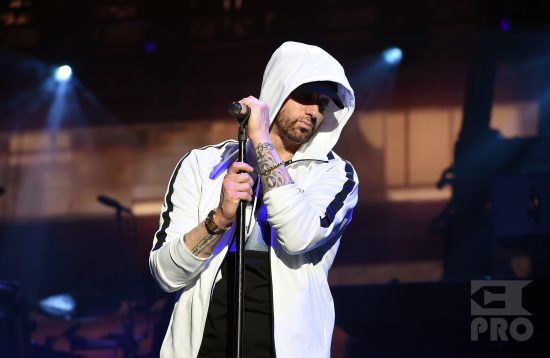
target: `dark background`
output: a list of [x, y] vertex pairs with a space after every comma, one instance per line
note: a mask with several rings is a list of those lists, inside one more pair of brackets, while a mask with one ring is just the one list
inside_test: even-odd
[[[11, 103], [22, 92], [43, 80], [48, 65], [70, 63], [78, 79], [96, 99], [81, 98], [87, 127], [113, 125], [95, 106], [98, 101], [116, 120], [116, 126], [177, 121], [201, 121], [224, 114], [228, 102], [259, 92], [261, 75], [271, 53], [284, 41], [293, 40], [319, 45], [341, 61], [348, 74], [358, 72], [365, 59], [390, 46], [399, 46], [405, 54], [391, 97], [391, 107], [459, 105], [463, 110], [462, 126], [455, 146], [452, 170], [437, 185], [453, 187], [452, 200], [442, 203], [363, 203], [358, 206], [334, 266], [431, 259], [443, 260], [443, 276], [439, 282], [371, 284], [349, 287], [333, 287], [339, 327], [348, 334], [343, 356], [408, 357], [446, 356], [473, 357], [525, 355], [533, 357], [549, 334], [548, 311], [539, 303], [547, 301], [550, 255], [550, 194], [550, 114], [546, 90], [550, 88], [550, 61], [543, 61], [550, 53], [550, 3], [543, 1], [393, 1], [284, 1], [147, 1], [143, 0], [25, 1], [2, 1], [0, 8], [0, 129], [5, 136], [16, 129], [44, 129], [48, 118], [41, 106], [21, 119]], [[124, 218], [124, 236], [119, 237], [114, 217], [37, 219], [13, 222], [0, 217], [0, 278], [20, 285], [15, 291], [31, 303], [59, 292], [105, 291], [117, 300], [137, 302], [147, 309], [153, 303], [166, 298], [150, 281], [146, 258], [158, 221], [157, 217]], [[519, 279], [535, 279], [533, 291], [524, 297], [533, 307], [536, 337], [526, 343], [469, 342], [469, 281], [473, 279]], [[505, 139], [489, 128], [492, 105], [496, 102], [527, 100], [538, 101], [538, 137]], [[498, 251], [505, 249], [529, 256], [530, 268], [527, 277], [517, 277], [507, 261], [499, 260]], [[497, 72], [520, 63], [530, 63], [538, 78], [514, 78], [497, 87]], [[357, 110], [385, 108], [387, 99], [372, 93], [357, 102]], [[0, 345], [16, 356], [23, 350], [10, 339]], [[350, 79], [354, 88], [369, 89], [358, 76]], [[8, 304], [0, 312], [19, 318], [18, 311]], [[68, 128], [83, 125], [69, 119], [60, 125]], [[509, 180], [493, 186], [494, 178], [507, 175]], [[13, 291], [6, 290], [6, 302], [11, 302]], [[529, 193], [516, 199], [515, 192]], [[45, 279], [34, 279], [39, 271]], [[431, 217], [430, 223], [418, 220]], [[9, 328], [13, 321], [3, 321]]]

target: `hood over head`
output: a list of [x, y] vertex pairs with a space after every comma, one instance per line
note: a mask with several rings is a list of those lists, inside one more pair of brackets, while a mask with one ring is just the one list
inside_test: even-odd
[[295, 154], [293, 159], [316, 159], [327, 160], [327, 155], [336, 143], [344, 126], [352, 114], [355, 107], [355, 100], [354, 93], [345, 75], [344, 69], [336, 59], [319, 47], [296, 42], [285, 42], [274, 52], [265, 70], [261, 89], [260, 100], [266, 103], [270, 109], [270, 124], [274, 120], [282, 105], [291, 92], [303, 84], [311, 82], [328, 81], [336, 83], [338, 87], [338, 95], [344, 108], [338, 108], [332, 100], [325, 113], [325, 119], [309, 142], [303, 144]]

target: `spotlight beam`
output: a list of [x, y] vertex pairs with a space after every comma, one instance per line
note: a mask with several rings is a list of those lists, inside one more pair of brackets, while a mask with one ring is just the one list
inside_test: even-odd
[[383, 57], [386, 62], [391, 65], [394, 65], [400, 63], [402, 59], [403, 55], [403, 53], [401, 49], [397, 47], [393, 47], [388, 49], [383, 52]]
[[62, 65], [55, 70], [54, 77], [57, 82], [63, 82], [67, 81], [71, 78], [72, 74], [72, 70], [70, 66], [66, 65]]

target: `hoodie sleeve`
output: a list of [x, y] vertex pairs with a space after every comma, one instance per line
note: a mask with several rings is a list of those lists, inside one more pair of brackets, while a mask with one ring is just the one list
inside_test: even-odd
[[306, 252], [319, 246], [336, 236], [340, 236], [348, 223], [351, 221], [352, 213], [358, 198], [358, 178], [351, 164], [346, 161], [337, 159], [335, 164], [317, 180], [303, 191], [294, 184], [285, 185], [271, 190], [265, 195], [265, 203], [268, 215], [268, 221], [277, 233], [277, 240], [284, 250], [290, 254], [298, 254]]
[[183, 240], [184, 235], [198, 225], [198, 207], [201, 187], [196, 155], [191, 150], [178, 164], [171, 177], [160, 216], [160, 226], [154, 237], [153, 248], [149, 256], [149, 264], [152, 274], [162, 289], [168, 292], [175, 291], [185, 286], [202, 271], [208, 260], [197, 257], [190, 252]]

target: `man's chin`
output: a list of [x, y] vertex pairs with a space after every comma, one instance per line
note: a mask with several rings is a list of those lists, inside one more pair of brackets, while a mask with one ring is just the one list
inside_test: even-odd
[[287, 137], [295, 143], [301, 145], [306, 143], [310, 140], [313, 135], [314, 134], [310, 132], [304, 133], [300, 131], [299, 133], [293, 133]]

